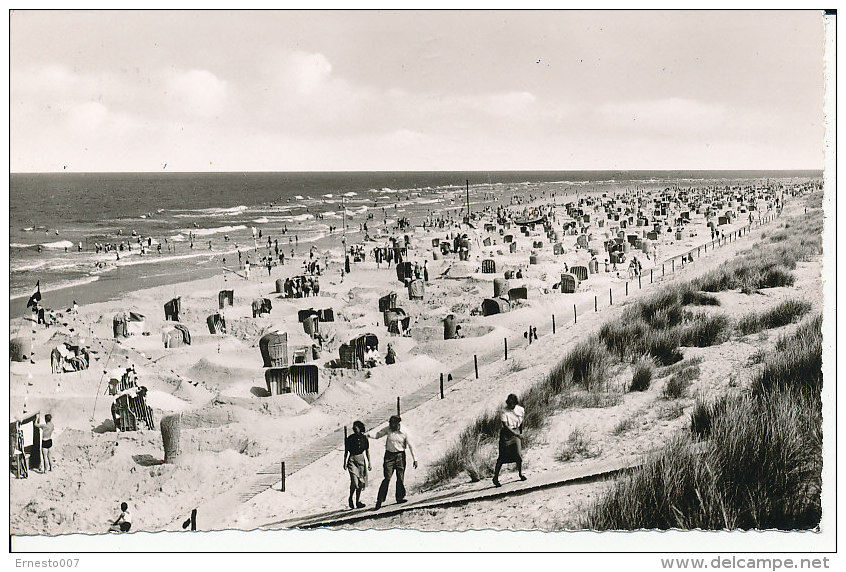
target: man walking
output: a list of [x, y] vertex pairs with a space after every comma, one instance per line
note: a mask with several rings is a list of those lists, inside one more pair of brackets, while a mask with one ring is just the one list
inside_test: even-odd
[[404, 474], [406, 466], [406, 448], [410, 452], [413, 460], [413, 466], [416, 470], [418, 465], [410, 442], [406, 433], [401, 430], [401, 418], [396, 415], [390, 417], [388, 426], [378, 431], [372, 438], [377, 439], [387, 435], [385, 446], [385, 454], [383, 464], [384, 477], [378, 492], [375, 509], [378, 510], [387, 497], [391, 478], [395, 471], [397, 476], [396, 489], [396, 502], [399, 504], [407, 502], [404, 484]]

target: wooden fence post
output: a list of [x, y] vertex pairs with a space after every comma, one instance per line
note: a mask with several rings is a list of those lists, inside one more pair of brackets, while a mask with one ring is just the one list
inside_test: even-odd
[[508, 356], [508, 351], [507, 338], [504, 338], [504, 359], [507, 360]]
[[444, 397], [444, 377], [442, 372], [440, 375], [440, 398], [443, 399]]
[[577, 323], [577, 315], [576, 304], [573, 305], [574, 315], [574, 324]]
[[397, 400], [397, 416], [400, 416], [401, 414], [401, 407], [400, 402], [400, 398], [398, 395]]
[[285, 492], [286, 488], [286, 470], [285, 463], [283, 460], [281, 463], [281, 485], [280, 490], [281, 492]]
[[554, 314], [550, 317], [552, 317], [552, 333], [555, 334], [556, 332], [555, 318]]
[[479, 378], [478, 365], [477, 355], [475, 353], [474, 355], [474, 360], [475, 378], [477, 379]]

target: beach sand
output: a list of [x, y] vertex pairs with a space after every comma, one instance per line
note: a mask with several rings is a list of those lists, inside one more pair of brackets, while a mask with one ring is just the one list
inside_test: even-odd
[[[434, 388], [428, 401], [402, 413], [404, 428], [410, 433], [420, 467], [405, 472], [411, 496], [419, 490], [429, 464], [448, 449], [463, 428], [483, 412], [500, 407], [507, 393], [519, 393], [541, 378], [575, 344], [621, 311], [625, 302], [656, 290], [658, 282], [687, 279], [723, 263], [760, 238], [763, 227], [736, 241], [696, 253], [693, 264], [656, 264], [637, 252], [645, 268], [640, 285], [624, 271], [593, 273], [574, 295], [551, 290], [564, 265], [588, 264], [590, 253], [576, 246], [577, 235], [561, 236], [564, 253], [556, 256], [541, 227], [524, 237], [516, 226], [504, 230], [517, 238], [517, 252], [511, 253], [497, 230], [486, 232], [483, 225], [496, 223], [492, 213], [458, 229], [414, 228], [393, 233], [411, 238], [406, 260], [427, 264], [430, 277], [422, 300], [410, 300], [393, 267], [377, 266], [370, 253], [341, 279], [343, 260], [338, 249], [329, 251], [329, 265], [320, 278], [320, 296], [288, 300], [275, 293], [274, 280], [301, 274], [303, 255], [271, 271], [255, 266], [248, 281], [232, 272], [200, 280], [138, 289], [119, 300], [84, 304], [77, 315], [63, 314], [57, 327], [34, 326], [28, 316], [11, 320], [10, 337], [34, 335], [34, 362], [10, 362], [10, 418], [38, 411], [54, 415], [53, 472], [10, 480], [11, 534], [103, 533], [123, 500], [132, 505], [135, 531], [179, 530], [193, 508], [197, 508], [199, 530], [252, 529], [277, 521], [345, 506], [349, 480], [342, 467], [343, 445], [288, 477], [284, 494], [276, 484], [243, 503], [232, 492], [254, 481], [261, 470], [308, 448], [313, 442], [437, 382], [439, 374], [472, 363], [473, 355], [479, 355], [479, 377], [458, 378], [441, 399]], [[659, 385], [639, 395], [625, 394], [618, 405], [601, 409], [573, 409], [550, 421], [525, 457], [528, 478], [561, 465], [554, 453], [573, 428], [581, 428], [592, 440], [599, 454], [572, 463], [589, 463], [618, 455], [649, 451], [685, 422], [695, 392], [718, 393], [737, 381], [731, 371], [759, 347], [774, 343], [774, 334], [767, 339], [735, 339], [713, 348], [685, 348], [685, 357], [703, 355], [702, 375], [691, 396], [672, 408], [658, 397]], [[527, 528], [571, 528], [577, 525], [579, 510], [605, 485], [596, 482], [564, 493], [544, 491], [532, 502], [521, 501], [519, 520], [500, 518], [519, 504], [499, 501], [384, 519], [361, 527], [438, 529]], [[302, 340], [298, 310], [333, 308], [336, 321], [319, 324], [326, 343], [318, 361], [319, 395], [268, 395], [257, 337], [273, 327]], [[113, 397], [105, 394], [111, 371], [133, 365], [155, 416], [156, 429], [115, 433], [110, 411]], [[820, 262], [801, 263], [796, 287], [770, 289], [762, 296], [719, 293], [723, 311], [731, 313], [772, 304], [799, 291], [821, 311]], [[359, 370], [327, 367], [341, 344], [364, 332], [377, 334], [381, 356], [390, 342], [398, 354], [398, 363]], [[62, 336], [81, 336], [95, 353], [88, 371], [51, 374], [50, 351]], [[493, 279], [520, 267], [524, 278], [510, 280], [510, 287], [526, 286], [528, 299], [515, 302], [510, 312], [484, 317], [475, 312], [482, 300], [493, 296]], [[695, 213], [680, 238], [664, 232], [660, 235], [659, 260], [666, 260], [712, 241], [704, 216]], [[163, 348], [164, 302], [181, 295], [182, 321], [192, 332], [191, 346]], [[377, 301], [392, 290], [411, 319], [411, 337], [388, 335]], [[166, 465], [159, 420], [172, 413], [183, 414], [179, 462]], [[467, 262], [450, 254], [434, 260], [432, 240], [459, 231], [468, 234], [472, 245]], [[114, 342], [112, 316], [126, 309], [144, 314], [149, 335], [136, 335]], [[224, 309], [229, 335], [209, 334], [205, 317], [218, 311], [218, 290], [234, 289], [234, 306]], [[381, 476], [382, 441], [371, 441], [372, 474], [362, 500], [372, 506]], [[502, 360], [503, 338], [519, 340], [530, 325], [538, 328], [538, 342], [510, 345], [508, 361]], [[454, 313], [466, 337], [443, 341], [443, 318]], [[274, 304], [270, 315], [252, 318], [251, 301], [264, 296]], [[464, 474], [436, 489], [436, 493], [490, 483], [473, 483]], [[600, 251], [608, 229], [592, 225], [590, 247]], [[636, 428], [617, 437], [612, 430], [621, 419], [632, 417]], [[726, 235], [750, 222], [745, 214], [719, 229]], [[496, 260], [496, 274], [483, 274], [480, 267], [484, 259]], [[608, 388], [624, 383], [628, 371], [620, 367]], [[550, 197], [537, 197], [519, 206], [550, 204]], [[798, 198], [789, 203], [784, 215], [802, 211]], [[773, 208], [754, 212], [755, 218], [773, 216]], [[530, 506], [557, 506], [547, 515]], [[563, 200], [559, 197], [556, 212], [563, 218]], [[366, 251], [386, 240], [364, 243]], [[538, 254], [537, 264], [528, 264], [533, 251]], [[554, 315], [558, 333], [550, 335]]]

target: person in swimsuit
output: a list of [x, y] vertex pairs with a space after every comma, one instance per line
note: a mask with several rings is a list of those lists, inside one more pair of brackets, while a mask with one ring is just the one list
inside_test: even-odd
[[40, 472], [44, 474], [47, 470], [52, 471], [52, 464], [50, 452], [52, 448], [52, 435], [54, 431], [54, 427], [51, 414], [45, 414], [43, 423], [39, 412], [35, 425], [41, 432], [41, 450], [42, 468]]

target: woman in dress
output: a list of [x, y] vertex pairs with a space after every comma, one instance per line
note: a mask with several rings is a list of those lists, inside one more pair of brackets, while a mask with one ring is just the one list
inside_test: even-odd
[[525, 481], [526, 477], [522, 474], [522, 437], [523, 421], [525, 413], [524, 408], [520, 406], [516, 394], [510, 394], [507, 398], [505, 407], [502, 412], [501, 417], [502, 426], [500, 431], [499, 446], [499, 455], [496, 463], [493, 481], [494, 487], [500, 487], [499, 474], [503, 464], [516, 463], [518, 474], [521, 481]]
[[353, 426], [353, 433], [346, 438], [343, 468], [348, 471], [350, 476], [350, 492], [348, 502], [350, 508], [362, 508], [366, 505], [360, 501], [361, 492], [367, 486], [367, 472], [372, 469], [369, 452], [369, 441], [365, 433], [365, 425], [360, 421], [354, 421]]

